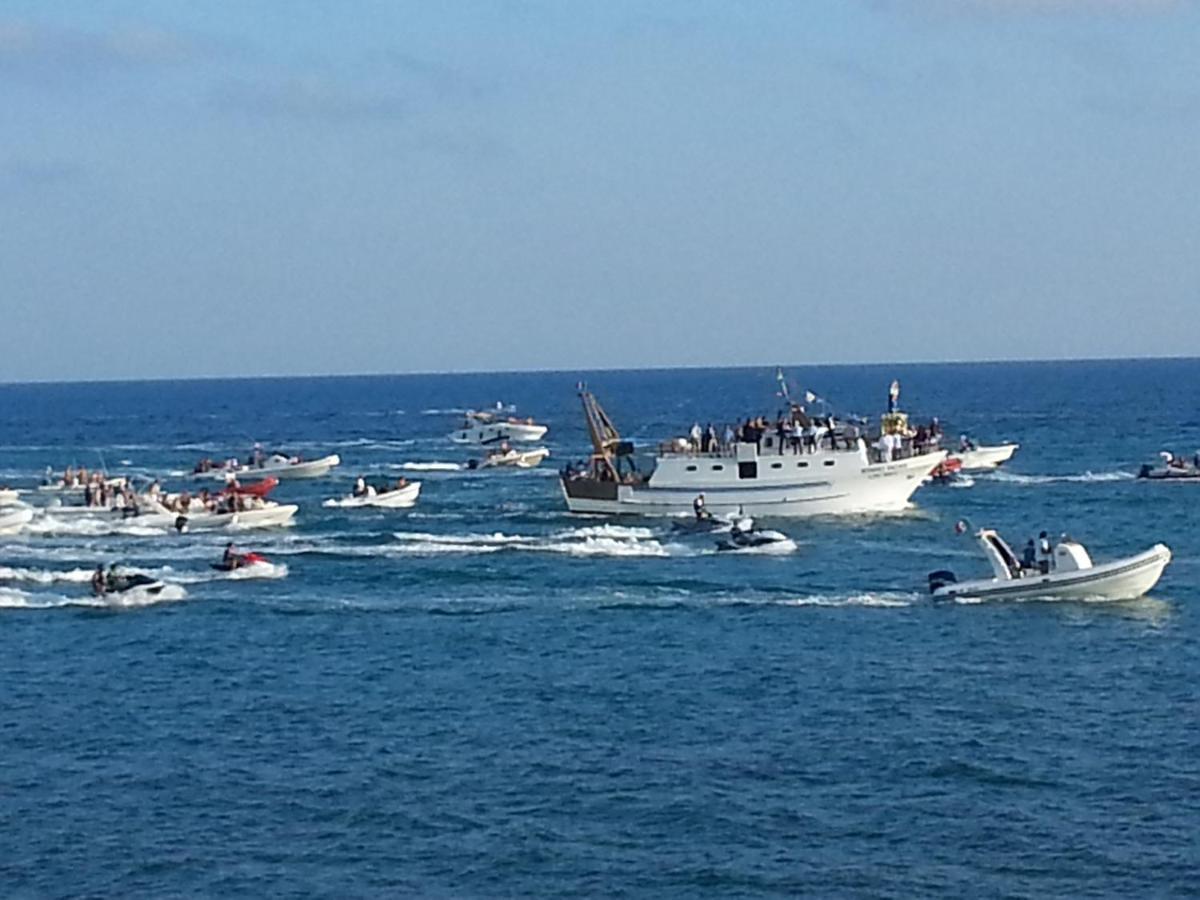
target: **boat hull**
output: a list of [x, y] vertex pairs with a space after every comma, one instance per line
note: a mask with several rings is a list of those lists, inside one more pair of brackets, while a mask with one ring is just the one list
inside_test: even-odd
[[32, 520], [35, 512], [30, 508], [21, 508], [0, 514], [0, 535], [13, 535], [22, 531]]
[[934, 599], [1013, 600], [1101, 600], [1112, 601], [1131, 600], [1143, 596], [1156, 585], [1171, 557], [1171, 551], [1166, 545], [1158, 544], [1149, 550], [1136, 556], [1098, 565], [1088, 569], [1061, 573], [1037, 574], [1009, 580], [990, 579], [949, 584], [939, 588], [933, 594]]
[[[630, 484], [564, 479], [560, 481], [569, 511], [576, 513], [636, 515], [658, 517], [692, 515], [694, 499], [703, 492], [707, 509], [714, 515], [742, 514], [757, 517], [798, 517], [896, 512], [904, 510], [931, 470], [945, 458], [944, 451], [886, 463], [867, 464], [852, 454], [840, 454], [834, 464], [839, 467], [835, 473], [819, 465], [810, 477], [768, 477], [760, 481], [738, 481], [735, 468], [728, 479], [684, 484], [672, 476], [665, 485], [656, 485], [657, 473], [648, 483]], [[758, 457], [758, 463], [771, 466], [776, 458], [784, 463], [811, 459], [806, 456]], [[822, 457], [812, 457], [815, 462], [824, 462]]]
[[196, 478], [224, 481], [231, 475], [241, 478], [251, 477], [264, 479], [269, 476], [280, 480], [299, 479], [310, 479], [323, 477], [340, 464], [340, 457], [336, 454], [331, 454], [320, 459], [286, 464], [273, 464], [269, 462], [260, 467], [254, 466], [244, 466], [236, 468], [219, 468], [200, 473], [194, 473]]
[[992, 446], [981, 446], [971, 450], [949, 453], [948, 460], [958, 460], [961, 464], [961, 472], [984, 471], [998, 467], [1010, 460], [1019, 447], [1015, 442]]
[[405, 487], [363, 497], [348, 497], [327, 500], [322, 505], [328, 508], [377, 508], [392, 509], [413, 507], [416, 503], [421, 489], [421, 482], [409, 482]]
[[505, 441], [514, 442], [531, 442], [539, 440], [546, 434], [549, 427], [535, 424], [501, 422], [457, 430], [448, 435], [453, 442], [463, 444], [491, 444]]

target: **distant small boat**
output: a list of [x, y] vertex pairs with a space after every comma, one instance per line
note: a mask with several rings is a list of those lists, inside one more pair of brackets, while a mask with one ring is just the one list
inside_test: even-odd
[[378, 490], [369, 486], [366, 494], [325, 500], [322, 506], [329, 508], [378, 508], [391, 509], [412, 507], [417, 502], [422, 482], [413, 480], [403, 486], [384, 490]]
[[1100, 564], [1094, 564], [1084, 546], [1074, 540], [1063, 540], [1054, 546], [1052, 556], [1045, 566], [1026, 568], [994, 529], [982, 529], [975, 535], [993, 569], [993, 578], [958, 581], [953, 572], [946, 570], [935, 571], [929, 575], [929, 589], [934, 599], [968, 598], [973, 599], [1129, 600], [1142, 596], [1154, 587], [1171, 558], [1171, 550], [1161, 542], [1143, 553]]
[[511, 416], [504, 416], [494, 412], [484, 412], [468, 411], [460, 427], [448, 436], [453, 442], [467, 444], [496, 444], [507, 441], [530, 442], [539, 440], [547, 433], [548, 427], [537, 423], [531, 418], [521, 420]]
[[1164, 451], [1159, 454], [1162, 460], [1160, 465], [1143, 464], [1138, 474], [1139, 479], [1181, 481], [1200, 479], [1200, 465], [1196, 465], [1200, 458], [1200, 452], [1191, 462], [1175, 456], [1169, 452]]
[[1016, 443], [1006, 443], [992, 446], [974, 446], [949, 453], [948, 460], [957, 460], [960, 464], [960, 470], [964, 472], [971, 472], [984, 471], [997, 468], [1011, 459], [1020, 445]]
[[472, 460], [468, 463], [468, 467], [473, 469], [478, 468], [508, 467], [523, 468], [532, 468], [537, 466], [550, 455], [550, 451], [543, 447], [525, 451], [518, 450], [514, 448], [490, 453], [480, 461]]
[[206, 466], [202, 463], [192, 473], [194, 478], [224, 480], [231, 476], [236, 478], [245, 477], [265, 478], [270, 475], [277, 479], [307, 479], [323, 477], [340, 464], [340, 457], [335, 453], [313, 460], [304, 460], [298, 457], [291, 457], [280, 454], [274, 454], [257, 463]]

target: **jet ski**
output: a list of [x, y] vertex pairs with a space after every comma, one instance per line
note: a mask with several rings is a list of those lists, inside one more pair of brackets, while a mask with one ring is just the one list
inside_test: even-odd
[[166, 585], [161, 581], [145, 574], [132, 574], [130, 575], [119, 575], [115, 577], [106, 579], [104, 591], [105, 595], [125, 593], [132, 590], [139, 590], [148, 594], [159, 594]]
[[211, 564], [212, 568], [218, 571], [223, 571], [228, 572], [248, 566], [261, 563], [266, 564], [270, 562], [267, 558], [255, 552], [249, 552], [244, 554], [235, 554], [232, 560], [227, 561], [223, 559], [221, 562]]
[[795, 547], [794, 542], [784, 534], [773, 529], [758, 529], [752, 519], [744, 518], [733, 523], [730, 529], [728, 539], [716, 541], [717, 550], [724, 552], [760, 549], [773, 546], [777, 549], [791, 549]]

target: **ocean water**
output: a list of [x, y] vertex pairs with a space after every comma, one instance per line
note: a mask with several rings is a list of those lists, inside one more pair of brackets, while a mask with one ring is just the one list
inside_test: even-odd
[[[708, 540], [677, 536], [667, 523], [567, 516], [554, 469], [588, 449], [574, 383], [585, 378], [626, 435], [648, 445], [691, 426], [777, 410], [773, 369], [294, 379], [0, 387], [0, 483], [30, 487], [47, 464], [159, 475], [176, 486], [199, 457], [244, 453], [252, 442], [345, 460], [333, 479], [282, 484], [275, 496], [301, 504], [295, 527], [233, 536], [277, 564], [273, 579], [230, 580], [211, 570], [227, 534], [172, 535], [128, 525], [49, 519], [32, 534], [0, 538], [0, 671], [3, 675], [0, 880], [6, 896], [226, 896], [1080, 897], [1196, 896], [1200, 877], [1200, 537], [1195, 529], [1200, 485], [1139, 483], [1132, 476], [1162, 448], [1190, 454], [1200, 446], [1200, 361], [1169, 361], [800, 368], [788, 374], [843, 413], [877, 414], [896, 376], [905, 409], [989, 441], [1022, 443], [1010, 466], [960, 487], [926, 486], [903, 515], [775, 523], [799, 544], [790, 555], [716, 554]], [[925, 574], [940, 567], [982, 576], [987, 565], [952, 528], [959, 518], [998, 528], [1016, 544], [1042, 529], [1073, 534], [1100, 559], [1167, 542], [1176, 556], [1153, 595], [1133, 603], [930, 603]], [[531, 472], [470, 472], [469, 452], [445, 440], [460, 411], [502, 400], [549, 423], [550, 461]], [[87, 600], [88, 569], [114, 560], [176, 583], [171, 599], [112, 608]], [[419, 506], [398, 512], [324, 509], [321, 500], [347, 493], [356, 474], [423, 481]]]

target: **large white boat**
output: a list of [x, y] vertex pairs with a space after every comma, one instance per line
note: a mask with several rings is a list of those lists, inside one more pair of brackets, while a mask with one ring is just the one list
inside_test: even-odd
[[985, 471], [997, 468], [1010, 460], [1020, 445], [1016, 443], [1004, 443], [990, 446], [975, 445], [949, 453], [948, 459], [957, 460], [961, 463], [960, 471], [967, 472]]
[[206, 461], [197, 466], [193, 473], [193, 477], [202, 479], [227, 480], [231, 477], [238, 478], [263, 478], [270, 476], [280, 479], [309, 479], [323, 477], [340, 464], [340, 457], [335, 453], [313, 460], [304, 460], [299, 457], [291, 457], [281, 454], [273, 454], [257, 461], [251, 460], [246, 463], [230, 461], [222, 465], [205, 465]]
[[975, 535], [993, 570], [993, 578], [959, 581], [948, 569], [934, 572], [929, 575], [930, 592], [935, 599], [965, 598], [982, 600], [993, 599], [1105, 600], [1114, 601], [1136, 599], [1155, 587], [1171, 557], [1171, 550], [1161, 542], [1140, 554], [1100, 564], [1094, 564], [1084, 546], [1066, 538], [1055, 545], [1051, 557], [1042, 565], [1025, 565], [995, 530], [981, 529]]
[[530, 442], [539, 440], [547, 433], [547, 426], [536, 423], [532, 418], [520, 419], [513, 416], [505, 416], [502, 412], [476, 411], [467, 411], [461, 426], [448, 436], [453, 442], [465, 444], [493, 444], [507, 441]]
[[757, 442], [739, 442], [702, 453], [683, 440], [659, 447], [653, 472], [647, 476], [638, 471], [633, 444], [623, 441], [612, 422], [589, 391], [579, 393], [594, 450], [585, 470], [563, 469], [561, 485], [569, 511], [580, 513], [610, 513], [652, 516], [674, 516], [692, 513], [697, 496], [703, 494], [705, 508], [716, 515], [740, 513], [762, 517], [788, 517], [899, 511], [906, 507], [911, 496], [946, 455], [942, 450], [890, 460], [877, 459], [860, 437], [843, 441], [837, 450], [823, 446], [804, 450], [768, 431]]

